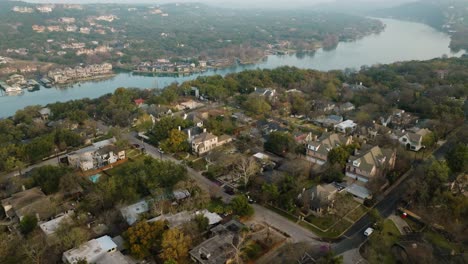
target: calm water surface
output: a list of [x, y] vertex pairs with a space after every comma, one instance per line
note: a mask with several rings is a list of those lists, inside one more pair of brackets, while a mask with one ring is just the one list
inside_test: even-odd
[[358, 69], [364, 65], [384, 64], [400, 61], [425, 60], [443, 56], [461, 56], [464, 52], [452, 53], [449, 48], [450, 39], [448, 35], [423, 24], [389, 19], [381, 19], [386, 25], [386, 29], [382, 33], [371, 35], [353, 42], [340, 43], [335, 49], [330, 51], [320, 50], [310, 55], [302, 55], [298, 54], [278, 56], [270, 56], [263, 61], [253, 65], [234, 66], [220, 70], [212, 70], [199, 74], [184, 76], [159, 77], [135, 75], [131, 73], [120, 73], [111, 79], [99, 81], [76, 84], [66, 88], [42, 88], [35, 92], [26, 91], [21, 96], [0, 96], [0, 117], [12, 116], [17, 110], [35, 104], [44, 105], [54, 102], [85, 98], [96, 98], [107, 93], [112, 93], [117, 87], [162, 88], [174, 82], [182, 82], [194, 79], [201, 75], [205, 76], [216, 74], [224, 75], [250, 69], [270, 69], [282, 66], [293, 66], [301, 68], [313, 69], [326, 71], [330, 70], [350, 68]]

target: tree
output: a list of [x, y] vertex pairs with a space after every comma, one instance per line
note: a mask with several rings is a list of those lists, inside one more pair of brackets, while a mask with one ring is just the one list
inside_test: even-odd
[[142, 221], [137, 223], [126, 231], [124, 235], [128, 243], [131, 254], [138, 259], [142, 259], [153, 254], [157, 254], [161, 248], [161, 241], [165, 227], [166, 227], [166, 223], [162, 221], [150, 222]]
[[338, 147], [336, 147], [329, 151], [327, 158], [329, 163], [332, 165], [338, 164], [339, 165], [342, 167], [346, 166], [347, 161], [350, 155], [349, 153], [344, 147], [340, 146]]
[[197, 225], [198, 228], [200, 232], [203, 232], [207, 230], [209, 226], [209, 219], [203, 215], [201, 214], [197, 215], [196, 215], [193, 220]]
[[260, 167], [256, 160], [252, 157], [248, 158], [242, 155], [236, 164], [234, 170], [234, 172], [242, 181], [243, 186], [246, 188], [251, 178], [256, 175], [260, 171]]
[[180, 131], [177, 129], [172, 129], [169, 133], [169, 137], [161, 142], [161, 148], [165, 151], [175, 153], [177, 152], [188, 151], [189, 147], [189, 145], [187, 141], [187, 136], [184, 132]]
[[329, 84], [328, 82], [324, 91], [323, 90], [323, 95], [328, 98], [334, 100], [336, 100], [338, 96], [337, 91], [336, 85], [331, 82], [329, 82]]
[[278, 189], [277, 185], [273, 184], [268, 184], [264, 183], [262, 186], [262, 191], [263, 197], [265, 202], [273, 202], [277, 200], [280, 194]]
[[284, 156], [289, 152], [294, 150], [295, 148], [295, 142], [291, 135], [289, 133], [285, 132], [280, 132], [276, 131], [274, 132], [273, 132], [269, 135], [267, 140], [264, 145], [265, 150], [274, 153], [278, 155]]
[[262, 115], [268, 113], [271, 109], [271, 108], [270, 104], [266, 101], [264, 97], [256, 95], [250, 95], [244, 104], [244, 108], [249, 112], [255, 115]]
[[32, 215], [25, 215], [21, 220], [19, 225], [21, 233], [25, 235], [27, 235], [33, 231], [36, 228], [37, 224], [38, 221], [36, 217]]
[[234, 213], [237, 215], [242, 216], [252, 216], [254, 212], [253, 207], [248, 203], [248, 199], [244, 196], [243, 195], [239, 195], [232, 199], [232, 200], [230, 204]]
[[159, 255], [162, 260], [167, 261], [173, 260], [177, 263], [182, 263], [186, 262], [189, 254], [188, 253], [192, 243], [190, 237], [185, 235], [182, 231], [177, 228], [167, 230], [162, 237], [162, 253]]
[[452, 172], [457, 173], [462, 172], [466, 172], [468, 169], [468, 148], [465, 144], [459, 143], [454, 147], [449, 150], [446, 154], [445, 159], [446, 157], [447, 164], [450, 168]]
[[21, 174], [23, 168], [24, 170], [25, 166], [24, 162], [23, 162], [17, 158], [12, 156], [11, 156], [7, 158], [5, 165], [5, 170], [8, 171], [18, 170], [19, 174]]
[[58, 240], [58, 244], [65, 250], [72, 248], [77, 247], [88, 240], [89, 236], [89, 231], [83, 228], [79, 227], [74, 227], [69, 221], [62, 222], [56, 231], [55, 234]]
[[344, 177], [343, 171], [343, 167], [339, 164], [335, 164], [331, 166], [322, 174], [321, 180], [328, 183], [335, 182], [342, 182]]
[[60, 182], [62, 177], [69, 173], [71, 170], [68, 168], [49, 165], [47, 165], [34, 169], [31, 173], [31, 177], [33, 181], [33, 186], [40, 186], [43, 191], [47, 194], [51, 194], [57, 192], [59, 189]]

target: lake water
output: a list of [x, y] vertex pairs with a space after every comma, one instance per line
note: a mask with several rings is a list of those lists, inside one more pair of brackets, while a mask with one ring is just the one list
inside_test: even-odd
[[450, 39], [448, 35], [423, 24], [389, 19], [381, 19], [386, 25], [386, 29], [379, 34], [371, 35], [356, 41], [339, 43], [336, 49], [328, 51], [319, 50], [313, 54], [305, 55], [296, 54], [292, 55], [270, 56], [257, 64], [249, 65], [235, 66], [219, 70], [210, 70], [203, 73], [186, 76], [159, 77], [135, 75], [131, 73], [120, 73], [110, 79], [99, 81], [91, 81], [73, 85], [67, 88], [42, 88], [38, 91], [33, 92], [25, 91], [21, 96], [0, 96], [0, 117], [12, 116], [17, 110], [35, 104], [44, 105], [54, 102], [85, 98], [95, 98], [114, 91], [117, 87], [158, 88], [162, 88], [174, 82], [182, 82], [194, 79], [201, 75], [225, 74], [251, 69], [270, 69], [282, 66], [290, 66], [327, 71], [337, 69], [353, 68], [358, 69], [363, 65], [384, 64], [400, 61], [419, 60], [426, 60], [446, 55], [450, 57], [455, 56], [461, 56], [464, 52], [452, 53], [449, 48]]

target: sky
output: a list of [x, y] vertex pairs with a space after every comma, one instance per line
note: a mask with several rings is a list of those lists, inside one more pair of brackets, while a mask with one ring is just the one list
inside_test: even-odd
[[363, 4], [388, 4], [390, 1], [393, 5], [398, 3], [415, 1], [417, 0], [391, 0], [393, 1], [383, 0], [26, 0], [27, 2], [46, 3], [54, 2], [55, 3], [129, 3], [127, 4], [144, 3], [158, 4], [169, 3], [197, 2], [220, 6], [235, 7], [287, 7], [310, 6], [315, 6], [318, 4], [329, 4], [331, 3], [348, 5], [356, 2]]

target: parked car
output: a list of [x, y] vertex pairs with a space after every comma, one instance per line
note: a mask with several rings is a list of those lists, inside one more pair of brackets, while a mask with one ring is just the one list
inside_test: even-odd
[[368, 237], [373, 233], [374, 229], [370, 227], [369, 227], [364, 231], [364, 235]]

